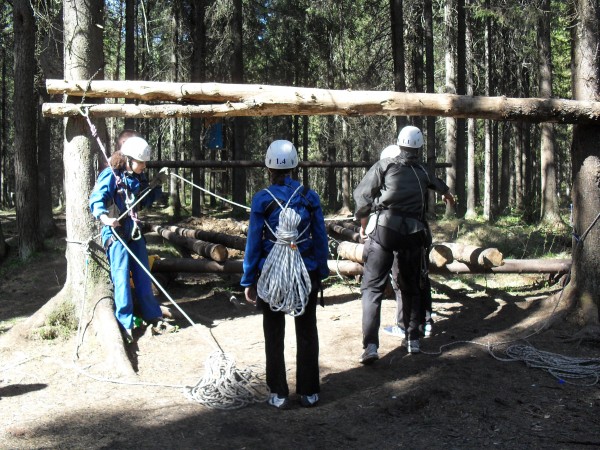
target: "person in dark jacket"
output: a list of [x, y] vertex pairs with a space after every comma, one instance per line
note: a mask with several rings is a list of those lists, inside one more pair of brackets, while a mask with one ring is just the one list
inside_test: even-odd
[[405, 344], [409, 353], [419, 353], [419, 327], [424, 321], [421, 294], [427, 275], [426, 249], [430, 244], [430, 238], [425, 219], [427, 195], [427, 190], [432, 189], [442, 195], [445, 201], [454, 203], [454, 198], [445, 183], [428, 172], [426, 168], [419, 164], [418, 151], [423, 146], [423, 135], [417, 127], [407, 126], [400, 131], [397, 143], [401, 150], [397, 157], [381, 159], [370, 168], [352, 194], [356, 204], [355, 217], [361, 221], [361, 236], [371, 241], [364, 255], [364, 269], [361, 287], [363, 316], [362, 320], [363, 340], [363, 352], [359, 360], [362, 364], [369, 364], [378, 359], [379, 335], [381, 305], [388, 276], [396, 258], [398, 269], [395, 281], [402, 294], [403, 318], [406, 335]]
[[272, 185], [255, 193], [252, 200], [247, 241], [244, 257], [241, 285], [245, 287], [246, 301], [256, 305], [262, 311], [266, 359], [266, 380], [271, 393], [267, 404], [282, 409], [289, 407], [289, 396], [284, 355], [285, 324], [286, 313], [294, 317], [297, 349], [296, 362], [296, 389], [301, 405], [305, 407], [316, 406], [320, 398], [319, 359], [319, 345], [316, 314], [319, 287], [322, 280], [328, 276], [328, 240], [319, 195], [291, 178], [290, 173], [298, 164], [297, 152], [293, 144], [286, 140], [275, 140], [267, 149], [265, 164], [269, 171]]

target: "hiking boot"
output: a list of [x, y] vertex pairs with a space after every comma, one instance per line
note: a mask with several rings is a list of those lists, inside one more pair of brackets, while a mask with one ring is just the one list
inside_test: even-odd
[[378, 349], [377, 345], [370, 343], [372, 344], [368, 344], [366, 348], [360, 358], [359, 361], [361, 364], [368, 365], [379, 359], [379, 356], [377, 351]]
[[403, 339], [405, 338], [405, 330], [399, 326], [395, 325], [394, 326], [390, 326], [386, 327], [383, 328], [384, 333], [398, 338]]
[[268, 398], [267, 402], [269, 405], [279, 409], [288, 409], [289, 405], [289, 401], [287, 397], [279, 397], [279, 395], [274, 393], [271, 393]]
[[301, 406], [306, 407], [313, 407], [317, 405], [320, 399], [319, 400], [319, 395], [320, 394], [317, 393], [310, 395], [301, 395], [300, 398], [300, 402]]
[[178, 327], [170, 324], [165, 320], [159, 319], [151, 322], [151, 330], [153, 335], [160, 335], [172, 333], [176, 332], [178, 329]]
[[408, 353], [415, 354], [420, 352], [420, 343], [418, 339], [414, 339], [416, 340], [405, 340], [404, 342], [405, 346], [407, 349]]

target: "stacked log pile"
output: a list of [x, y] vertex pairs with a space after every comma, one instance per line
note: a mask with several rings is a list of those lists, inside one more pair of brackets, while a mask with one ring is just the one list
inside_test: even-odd
[[[156, 261], [152, 267], [153, 272], [242, 273], [242, 260], [228, 260], [228, 248], [244, 251], [247, 238], [222, 233], [171, 226], [146, 225], [145, 231], [153, 230], [176, 247], [183, 248], [203, 258], [169, 258]], [[455, 243], [434, 243], [429, 254], [429, 269], [432, 274], [516, 273], [547, 273], [557, 275], [569, 272], [571, 259], [521, 259], [505, 260], [502, 253], [496, 248], [483, 248], [471, 245]], [[354, 276], [362, 274], [364, 244], [361, 239], [358, 226], [352, 222], [327, 222], [327, 231], [337, 242], [337, 259], [328, 260], [328, 264], [331, 274]]]

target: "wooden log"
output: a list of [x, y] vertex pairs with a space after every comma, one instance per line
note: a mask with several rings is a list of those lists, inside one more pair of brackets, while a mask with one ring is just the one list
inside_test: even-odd
[[364, 244], [343, 241], [339, 243], [337, 249], [337, 253], [340, 258], [351, 261], [356, 262], [362, 263], [363, 261]]
[[443, 244], [433, 244], [430, 251], [429, 256], [429, 262], [431, 266], [438, 268], [443, 267], [448, 264], [452, 263], [454, 259], [453, 254], [450, 248]]
[[456, 261], [442, 268], [438, 268], [434, 270], [430, 267], [430, 273], [447, 274], [451, 273], [456, 274], [493, 273], [513, 273], [517, 274], [524, 273], [538, 273], [565, 274], [570, 270], [571, 264], [571, 259], [505, 259], [503, 266], [491, 267], [484, 267], [480, 265], [471, 265]]
[[246, 244], [246, 238], [242, 237], [229, 235], [224, 233], [210, 232], [202, 230], [184, 228], [175, 226], [167, 226], [166, 229], [179, 235], [189, 238], [197, 239], [208, 242], [222, 245], [229, 248], [244, 251]]
[[186, 258], [166, 258], [155, 262], [152, 269], [153, 272], [178, 272], [201, 273], [225, 273], [238, 274], [243, 273], [243, 260], [228, 260], [222, 263], [214, 261], [200, 259]]
[[[559, 274], [568, 272], [571, 265], [571, 259], [550, 259], [512, 260], [508, 259], [503, 266], [487, 268], [480, 266], [471, 266], [456, 261], [444, 267], [429, 266], [430, 274], [468, 274], [491, 273], [544, 273]], [[152, 268], [152, 272], [181, 272], [204, 273], [243, 273], [243, 260], [228, 260], [221, 264], [214, 261], [188, 258], [167, 258], [155, 262]], [[363, 271], [363, 264], [347, 260], [329, 260], [328, 265], [331, 275], [339, 274], [347, 276], [361, 275]]]
[[227, 260], [228, 256], [227, 248], [223, 245], [210, 243], [183, 236], [157, 225], [153, 225], [151, 228], [165, 239], [177, 245], [193, 251], [199, 255], [213, 260], [219, 262], [223, 262]]
[[[337, 250], [338, 255], [342, 258], [351, 261], [361, 263], [363, 262], [363, 256], [364, 246], [363, 244], [347, 242], [346, 240], [339, 243]], [[435, 267], [437, 268], [445, 266], [447, 263], [452, 262], [452, 254], [449, 248], [442, 245], [436, 244], [430, 253], [429, 260], [430, 267]]]
[[326, 222], [326, 229], [331, 232], [335, 233], [341, 237], [349, 240], [355, 242], [361, 242], [360, 234], [354, 231], [332, 222]]
[[[155, 161], [148, 161], [145, 167], [152, 168], [160, 168], [164, 167], [177, 168], [197, 168], [230, 168], [235, 167], [258, 168], [264, 168], [264, 160], [260, 161], [240, 160], [217, 161], [211, 160], [185, 160], [181, 161], [171, 160], [159, 160]], [[298, 167], [329, 168], [369, 168], [378, 161], [319, 161], [311, 160], [309, 161], [298, 161]], [[435, 168], [445, 168], [453, 166], [449, 163], [435, 162]]]
[[496, 267], [504, 265], [503, 254], [496, 248], [483, 248], [471, 245], [456, 243], [444, 243], [442, 244], [451, 249], [454, 260], [468, 264], [474, 265], [477, 264], [486, 267]]
[[[146, 101], [195, 102], [223, 102], [223, 104], [205, 105], [142, 105], [108, 104], [89, 107], [91, 117], [189, 117], [307, 115], [331, 115], [354, 116], [363, 115], [412, 116], [429, 116], [536, 122], [579, 123], [596, 123], [600, 121], [600, 102], [545, 98], [482, 97], [450, 94], [412, 93], [389, 91], [365, 91], [335, 90], [280, 86], [212, 83], [191, 83], [103, 80], [89, 82], [85, 80], [46, 80], [47, 93], [102, 98], [133, 98]], [[42, 108], [45, 117], [62, 117], [80, 114], [80, 104], [45, 103]]]

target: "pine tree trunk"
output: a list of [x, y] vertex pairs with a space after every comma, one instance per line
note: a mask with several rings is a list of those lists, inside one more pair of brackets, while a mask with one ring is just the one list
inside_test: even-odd
[[34, 74], [36, 69], [35, 54], [35, 24], [33, 10], [29, 1], [25, 0], [15, 0], [13, 8], [14, 48], [14, 120], [15, 134], [14, 138], [15, 154], [16, 207], [17, 225], [19, 232], [19, 256], [24, 260], [43, 247], [43, 243], [39, 232], [38, 199], [38, 168], [36, 158], [36, 120], [34, 91]]
[[[571, 148], [573, 171], [573, 225], [577, 238], [573, 242], [573, 262], [571, 282], [574, 295], [583, 314], [585, 323], [589, 325], [597, 325], [599, 321], [598, 310], [600, 298], [600, 259], [597, 252], [600, 247], [600, 188], [598, 182], [600, 178], [600, 159], [597, 148], [600, 137], [600, 125], [576, 125], [574, 129], [573, 144]], [[577, 20], [572, 28], [573, 50], [573, 96], [577, 99], [590, 99], [597, 100], [600, 96], [600, 85], [597, 75], [600, 69], [596, 51], [600, 44], [598, 31], [598, 7], [596, 3], [585, 0], [576, 0], [575, 7]]]
[[[64, 303], [70, 304], [76, 310], [83, 306], [84, 310], [83, 318], [90, 323], [106, 353], [110, 371], [117, 375], [134, 375], [134, 371], [125, 351], [117, 322], [114, 315], [112, 297], [106, 269], [108, 265], [103, 250], [97, 242], [90, 240], [97, 232], [97, 226], [88, 208], [88, 199], [96, 178], [99, 154], [98, 147], [90, 136], [85, 120], [81, 116], [65, 120], [64, 160], [65, 172], [69, 174], [65, 191], [66, 207], [65, 211], [67, 238], [67, 277], [62, 290], [31, 317], [11, 328], [2, 344], [7, 344], [22, 336], [29, 336], [37, 328], [45, 324], [49, 314]], [[64, 23], [65, 79], [89, 79], [96, 74], [102, 79], [103, 58], [101, 25], [103, 21], [103, 0], [64, 0]], [[106, 130], [102, 123], [96, 122], [100, 139], [106, 140]]]
[[[554, 227], [562, 223], [558, 210], [558, 205], [556, 193], [557, 189], [555, 161], [555, 136], [553, 124], [547, 123], [540, 124], [541, 131], [540, 178], [541, 182], [540, 217], [542, 223]], [[543, 0], [538, 21], [538, 53], [539, 75], [539, 97], [544, 98], [551, 98], [553, 94], [552, 85], [552, 62], [550, 21], [551, 17], [550, 0]]]

